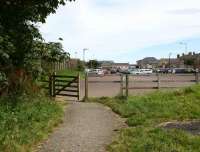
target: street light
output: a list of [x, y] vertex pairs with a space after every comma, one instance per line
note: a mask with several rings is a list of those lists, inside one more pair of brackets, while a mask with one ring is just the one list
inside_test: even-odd
[[188, 48], [188, 44], [185, 42], [181, 42], [178, 44], [186, 46], [185, 47], [185, 54], [187, 54]]
[[83, 60], [85, 63], [85, 52], [90, 49], [86, 48], [84, 48], [83, 51]]
[[170, 51], [169, 56], [169, 68], [171, 68], [171, 57], [172, 53]]

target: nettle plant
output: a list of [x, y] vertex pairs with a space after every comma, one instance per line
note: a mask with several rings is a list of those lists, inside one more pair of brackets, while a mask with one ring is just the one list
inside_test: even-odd
[[39, 75], [40, 71], [42, 71], [41, 66], [41, 61], [45, 60], [49, 62], [53, 62], [58, 61], [65, 57], [68, 58], [69, 54], [65, 53], [60, 43], [53, 43], [55, 42], [47, 43], [44, 42], [40, 33], [36, 25], [39, 23], [44, 23], [48, 15], [55, 12], [59, 5], [64, 5], [68, 1], [75, 1], [73, 0], [1, 0], [0, 3], [0, 72], [3, 72], [6, 76], [8, 83], [8, 91], [10, 94], [23, 92], [25, 85], [32, 83], [35, 78]]

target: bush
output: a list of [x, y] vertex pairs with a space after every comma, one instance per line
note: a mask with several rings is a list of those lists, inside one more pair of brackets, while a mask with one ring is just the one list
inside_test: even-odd
[[31, 147], [37, 143], [41, 140], [47, 137], [49, 132], [51, 132], [54, 126], [58, 125], [61, 121], [63, 113], [62, 107], [56, 103], [45, 97], [41, 95], [35, 97], [31, 96], [22, 96], [16, 97], [16, 102], [10, 101], [12, 99], [5, 97], [0, 99], [0, 151], [9, 152], [20, 152], [31, 151]]

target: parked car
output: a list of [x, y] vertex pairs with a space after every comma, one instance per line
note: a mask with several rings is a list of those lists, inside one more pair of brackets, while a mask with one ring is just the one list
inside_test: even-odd
[[172, 73], [170, 69], [168, 68], [160, 68], [162, 69], [158, 69], [157, 72], [160, 73]]
[[117, 69], [116, 68], [112, 68], [110, 71], [112, 75], [113, 74], [117, 73]]
[[143, 73], [139, 70], [141, 69], [132, 69], [128, 71], [131, 73], [129, 74], [136, 75], [142, 74]]
[[143, 74], [152, 74], [153, 72], [153, 70], [151, 69], [140, 69], [140, 72]]
[[178, 73], [176, 74], [187, 73], [195, 73], [195, 70], [190, 68], [174, 68], [176, 69], [172, 69], [172, 73]]
[[141, 75], [139, 74], [143, 75], [141, 74], [148, 75], [153, 73], [153, 70], [151, 69], [132, 69], [131, 71], [130, 69], [130, 74], [137, 75]]
[[104, 76], [104, 71], [101, 69], [90, 69], [88, 73], [89, 76]]

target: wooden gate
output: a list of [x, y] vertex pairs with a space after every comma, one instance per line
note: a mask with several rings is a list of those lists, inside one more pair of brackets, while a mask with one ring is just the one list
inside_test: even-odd
[[80, 99], [80, 75], [75, 76], [59, 75], [54, 74], [50, 76], [49, 75], [49, 80], [42, 82], [48, 82], [48, 88], [47, 86], [43, 88], [50, 90], [49, 91], [49, 95], [53, 97], [60, 96], [64, 96], [77, 98], [78, 102]]

